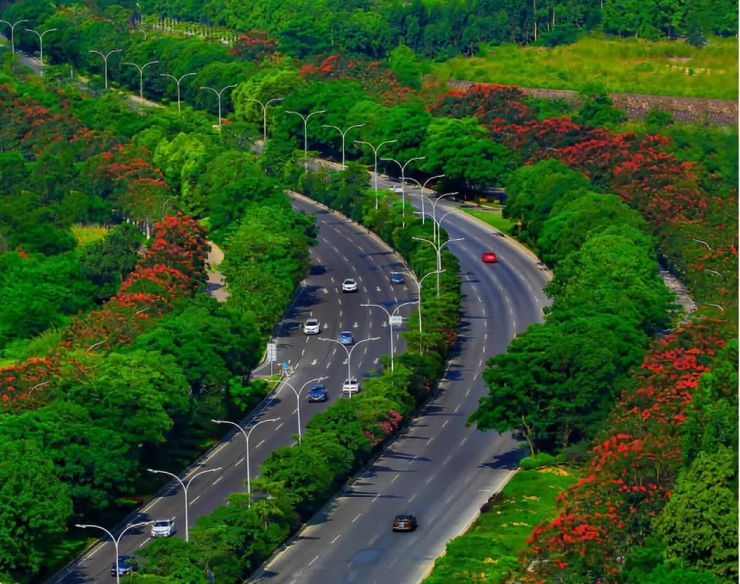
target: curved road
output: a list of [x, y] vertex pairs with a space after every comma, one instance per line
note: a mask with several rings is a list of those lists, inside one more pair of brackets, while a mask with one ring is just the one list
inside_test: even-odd
[[[464, 237], [465, 241], [448, 244], [452, 252], [459, 258], [462, 272], [463, 310], [458, 354], [453, 357], [438, 394], [370, 470], [319, 512], [288, 546], [274, 557], [254, 579], [260, 582], [315, 584], [332, 583], [385, 583], [391, 575], [394, 582], [417, 583], [431, 569], [434, 559], [443, 553], [447, 541], [467, 528], [487, 499], [504, 485], [517, 466], [519, 447], [509, 434], [486, 433], [464, 426], [468, 417], [476, 408], [480, 397], [488, 393], [481, 376], [487, 358], [505, 351], [510, 340], [530, 324], [542, 321], [542, 309], [548, 301], [542, 289], [549, 279], [533, 255], [470, 216], [452, 212], [443, 223], [450, 237]], [[420, 527], [415, 533], [391, 533], [391, 522], [394, 514], [408, 511], [416, 514]], [[498, 264], [482, 264], [480, 254], [490, 248], [499, 256]], [[439, 218], [455, 207], [449, 203], [437, 211]]]
[[[361, 307], [360, 303], [371, 302], [389, 306], [415, 299], [415, 291], [389, 282], [390, 271], [405, 267], [400, 259], [375, 237], [347, 219], [324, 209], [304, 198], [295, 196], [294, 208], [316, 215], [319, 241], [312, 249], [312, 271], [301, 286], [278, 328], [276, 338], [278, 363], [286, 361], [290, 364], [289, 382], [297, 388], [313, 378], [323, 376], [331, 399], [323, 404], [309, 404], [302, 393], [301, 414], [303, 429], [313, 414], [326, 408], [341, 395], [341, 385], [347, 372], [346, 353], [334, 343], [318, 341], [315, 336], [307, 337], [301, 331], [302, 322], [310, 316], [318, 317], [322, 326], [321, 337], [335, 338], [340, 330], [351, 329], [356, 340], [374, 336], [380, 337], [379, 341], [362, 343], [352, 355], [352, 373], [360, 378], [378, 367], [379, 357], [389, 352], [388, 330], [379, 311]], [[196, 479], [189, 488], [189, 515], [191, 528], [199, 516], [209, 513], [222, 504], [230, 493], [246, 490], [245, 438], [240, 434], [229, 436], [179, 476], [189, 478], [201, 471], [221, 467], [221, 471], [206, 474]], [[263, 424], [252, 433], [250, 440], [250, 466], [253, 479], [258, 473], [259, 466], [273, 449], [291, 444], [297, 433], [296, 397], [290, 389], [282, 385], [242, 424], [249, 425], [259, 420], [280, 417], [280, 422]], [[109, 582], [114, 553], [112, 543], [105, 541], [86, 551], [84, 556], [50, 581], [59, 583]], [[178, 528], [177, 536], [184, 537], [184, 500], [181, 487], [167, 486], [129, 522], [133, 523], [175, 516]], [[149, 529], [128, 531], [121, 540], [120, 554], [130, 554], [149, 541]], [[346, 276], [356, 278], [360, 287], [356, 294], [342, 294], [341, 283]], [[86, 517], [85, 522], [96, 523], [95, 517]], [[91, 529], [90, 535], [99, 535]]]

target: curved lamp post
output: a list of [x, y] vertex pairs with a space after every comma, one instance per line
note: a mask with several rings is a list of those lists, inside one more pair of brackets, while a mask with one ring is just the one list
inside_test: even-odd
[[424, 191], [426, 188], [428, 183], [436, 179], [442, 178], [446, 176], [445, 174], [439, 174], [441, 175], [436, 175], [429, 178], [422, 184], [417, 180], [411, 177], [406, 179], [413, 182], [421, 189], [419, 195], [421, 199], [422, 205], [421, 213], [422, 219], [422, 224], [425, 224], [425, 220], [424, 201], [425, 203]]
[[[347, 366], [348, 368], [347, 379], [351, 379], [351, 354], [360, 344], [371, 341], [379, 340], [380, 337], [373, 337], [364, 339], [359, 341], [353, 345], [351, 349], [348, 349], [347, 346], [334, 339], [324, 338], [319, 337], [318, 340], [321, 341], [327, 341], [332, 342], [338, 345], [344, 349], [346, 353], [347, 357]], [[349, 393], [350, 400], [352, 396], [352, 392]]]
[[436, 284], [436, 293], [439, 297], [439, 287], [440, 283], [439, 274], [443, 271], [441, 268], [441, 251], [444, 246], [452, 242], [464, 240], [464, 238], [452, 238], [439, 245], [428, 239], [414, 236], [412, 239], [426, 242], [433, 246], [436, 252], [436, 256], [437, 270], [433, 273], [437, 273]]
[[133, 66], [139, 71], [140, 85], [140, 92], [139, 90], [140, 98], [140, 107], [143, 108], [143, 72], [145, 68], [149, 66], [160, 62], [157, 60], [152, 61], [148, 62], [141, 66], [135, 63], [131, 62], [125, 62], [122, 64]]
[[95, 53], [99, 55], [103, 58], [104, 64], [104, 69], [105, 89], [107, 90], [109, 85], [108, 84], [108, 59], [112, 54], [123, 51], [121, 49], [114, 49], [106, 53], [96, 50], [89, 50], [89, 52]]
[[263, 146], [266, 142], [267, 138], [267, 121], [266, 116], [267, 106], [271, 103], [283, 100], [283, 97], [279, 97], [277, 98], [273, 98], [265, 102], [252, 98], [247, 99], [250, 102], [254, 102], [260, 105], [262, 109], [263, 117]]
[[6, 24], [10, 27], [11, 35], [10, 37], [11, 43], [12, 62], [14, 62], [14, 55], [15, 51], [14, 46], [14, 31], [16, 26], [24, 22], [28, 22], [28, 19], [22, 19], [12, 23], [5, 20], [0, 20], [0, 23]]
[[285, 113], [293, 114], [298, 116], [302, 119], [304, 127], [304, 171], [308, 169], [307, 150], [307, 125], [310, 118], [314, 115], [320, 114], [326, 112], [326, 110], [319, 110], [312, 112], [305, 116], [298, 112], [289, 110]]
[[398, 160], [391, 158], [382, 158], [381, 160], [385, 161], [389, 161], [393, 162], [397, 164], [401, 170], [402, 203], [402, 228], [405, 228], [405, 170], [407, 165], [413, 161], [422, 160], [426, 158], [426, 156], [422, 156], [418, 157], [414, 157], [408, 160], [402, 165]]
[[185, 505], [185, 539], [187, 543], [189, 540], [189, 530], [188, 507], [189, 507], [188, 492], [191, 483], [198, 477], [204, 474], [220, 471], [222, 467], [217, 467], [217, 468], [205, 470], [195, 474], [186, 482], [184, 482], [176, 475], [167, 471], [159, 470], [148, 468], [148, 471], [155, 474], [164, 474], [176, 479], [183, 488]]
[[44, 65], [43, 58], [43, 36], [50, 32], [56, 31], [56, 28], [48, 29], [41, 33], [33, 29], [24, 29], [28, 32], [31, 32], [37, 35], [39, 40], [40, 50], [39, 61], [41, 66], [40, 71], [40, 75], [43, 76], [43, 69]]
[[342, 140], [342, 145], [341, 149], [342, 157], [342, 170], [345, 170], [345, 141], [346, 135], [350, 130], [362, 127], [366, 124], [358, 124], [356, 125], [352, 125], [348, 127], [344, 130], [336, 126], [332, 125], [322, 125], [322, 127], [334, 129], [338, 131], [341, 136]]
[[373, 150], [374, 158], [374, 181], [375, 203], [375, 209], [378, 210], [378, 183], [377, 185], [378, 170], [377, 166], [378, 160], [378, 152], [382, 146], [390, 143], [394, 143], [398, 141], [394, 139], [383, 142], [376, 147], [372, 144], [370, 142], [358, 140], [354, 141], [355, 144], [363, 144], [369, 146]]
[[218, 126], [220, 131], [222, 124], [222, 96], [223, 92], [229, 89], [237, 87], [237, 84], [232, 84], [224, 87], [220, 90], [217, 90], [211, 87], [207, 86], [201, 86], [200, 89], [203, 90], [208, 90], [212, 92], [217, 96], [218, 104]]
[[114, 544], [115, 558], [114, 563], [115, 569], [116, 583], [120, 584], [120, 577], [118, 568], [119, 546], [120, 541], [127, 530], [152, 524], [154, 521], [143, 522], [129, 525], [122, 530], [117, 538], [107, 529], [101, 526], [92, 524], [75, 524], [75, 527], [83, 529], [92, 528], [101, 530], [110, 537]]
[[181, 81], [187, 77], [196, 75], [195, 71], [190, 73], [187, 73], [178, 78], [170, 74], [161, 74], [161, 75], [172, 79], [176, 82], [177, 88], [177, 99], [178, 115], [181, 115], [181, 94], [180, 87]]
[[279, 382], [285, 385], [292, 390], [295, 395], [297, 402], [297, 412], [298, 434], [298, 443], [301, 444], [302, 440], [301, 415], [300, 412], [300, 396], [303, 390], [310, 384], [314, 383], [318, 383], [327, 378], [328, 377], [323, 376], [312, 379], [304, 383], [299, 390], [296, 390], [294, 386], [286, 380]]
[[398, 305], [391, 314], [383, 305], [371, 303], [360, 304], [363, 307], [372, 307], [379, 308], [387, 314], [390, 331], [390, 341], [391, 363], [391, 371], [394, 371], [394, 351], [393, 328], [393, 316], [396, 316], [396, 312], [405, 306], [420, 303], [420, 299], [408, 302]]
[[417, 286], [417, 289], [419, 297], [418, 309], [419, 331], [419, 350], [420, 354], [423, 354], [423, 349], [422, 338], [423, 334], [422, 319], [422, 313], [421, 292], [424, 280], [428, 277], [432, 275], [444, 272], [446, 270], [437, 271], [433, 271], [426, 274], [420, 279], [417, 279], [416, 275], [410, 270], [406, 270], [402, 271], [392, 271], [391, 274], [409, 274]]

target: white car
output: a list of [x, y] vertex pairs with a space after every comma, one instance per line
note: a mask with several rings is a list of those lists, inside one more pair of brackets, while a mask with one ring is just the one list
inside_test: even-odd
[[404, 187], [401, 185], [393, 185], [391, 188], [392, 191], [397, 194], [402, 194], [404, 191]]
[[343, 281], [342, 286], [342, 292], [357, 292], [358, 288], [358, 284], [353, 278], [348, 278]]
[[360, 391], [359, 381], [355, 378], [349, 378], [344, 381], [342, 388], [342, 392], [347, 394], [351, 396], [352, 393], [356, 393]]
[[172, 536], [175, 532], [175, 518], [171, 518], [169, 519], [159, 519], [154, 521], [151, 528], [151, 537], [155, 538], [158, 537], [168, 537]]
[[320, 324], [318, 320], [313, 318], [308, 318], [305, 322], [303, 326], [303, 330], [304, 334], [308, 335], [319, 334], [320, 332]]

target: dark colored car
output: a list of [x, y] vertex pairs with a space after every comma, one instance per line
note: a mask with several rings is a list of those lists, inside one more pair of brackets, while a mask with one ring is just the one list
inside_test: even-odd
[[338, 340], [341, 344], [346, 345], [352, 345], [354, 341], [353, 340], [353, 335], [351, 331], [341, 331], [338, 336]]
[[139, 568], [138, 564], [132, 556], [118, 555], [117, 564], [113, 562], [111, 569], [111, 575], [116, 576], [116, 567], [118, 571], [118, 576], [128, 575], [138, 570]]
[[309, 389], [307, 398], [309, 402], [322, 402], [327, 401], [328, 395], [325, 386], [322, 384], [318, 384], [313, 386]]
[[415, 531], [418, 526], [417, 520], [414, 515], [408, 514], [399, 514], [394, 518], [392, 527], [394, 532], [401, 531]]
[[486, 251], [482, 254], [481, 258], [484, 263], [496, 263], [498, 260], [497, 255], [492, 251]]
[[405, 281], [403, 274], [399, 273], [392, 273], [390, 278], [390, 282], [393, 284], [403, 284]]

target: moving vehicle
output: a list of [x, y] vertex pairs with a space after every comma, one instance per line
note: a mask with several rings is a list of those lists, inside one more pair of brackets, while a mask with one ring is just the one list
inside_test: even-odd
[[403, 274], [396, 272], [391, 274], [390, 281], [393, 284], [403, 284], [405, 281]]
[[316, 384], [311, 387], [308, 392], [307, 397], [307, 402], [324, 402], [328, 400], [328, 395], [325, 386], [322, 384]]
[[111, 569], [111, 575], [116, 576], [116, 575], [120, 576], [129, 575], [139, 569], [139, 565], [133, 557], [128, 555], [119, 555], [116, 563], [113, 563]]
[[303, 326], [303, 330], [304, 334], [308, 335], [319, 334], [320, 332], [320, 324], [318, 320], [314, 318], [310, 318], [305, 321]]
[[393, 521], [392, 528], [393, 532], [404, 531], [408, 532], [415, 531], [418, 526], [415, 516], [407, 513], [396, 515]]
[[353, 339], [353, 335], [351, 331], [341, 331], [338, 336], [338, 340], [341, 344], [346, 345], [352, 345], [354, 341]]
[[342, 286], [342, 292], [357, 292], [358, 288], [357, 282], [353, 278], [348, 278], [343, 281]]
[[357, 378], [349, 378], [344, 381], [342, 388], [342, 392], [347, 394], [351, 396], [352, 393], [356, 393], [360, 391], [360, 387]]
[[481, 258], [484, 263], [496, 263], [498, 260], [497, 255], [492, 251], [486, 251], [482, 254]]
[[151, 528], [151, 537], [155, 538], [158, 537], [168, 537], [172, 536], [175, 532], [175, 517], [168, 519], [159, 519], [154, 521]]
[[395, 193], [400, 194], [404, 192], [404, 187], [401, 185], [393, 185], [391, 188], [391, 190]]

